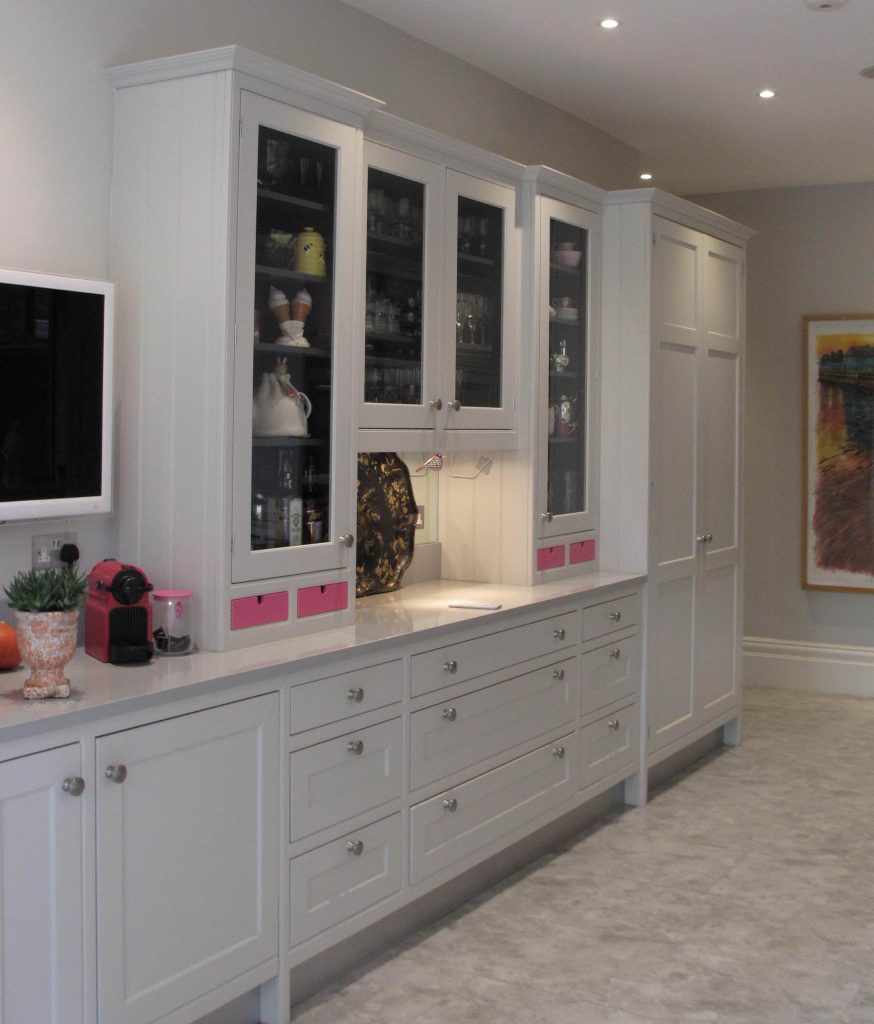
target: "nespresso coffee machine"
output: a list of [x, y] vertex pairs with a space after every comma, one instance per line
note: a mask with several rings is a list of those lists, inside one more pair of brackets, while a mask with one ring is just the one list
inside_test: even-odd
[[89, 587], [85, 605], [85, 652], [103, 662], [114, 664], [131, 664], [148, 662], [153, 654], [150, 593], [153, 588], [141, 569], [114, 559], [106, 559], [94, 566], [89, 577]]

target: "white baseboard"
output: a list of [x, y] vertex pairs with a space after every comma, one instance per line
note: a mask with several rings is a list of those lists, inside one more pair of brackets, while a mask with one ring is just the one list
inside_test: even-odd
[[767, 686], [801, 691], [874, 698], [874, 647], [852, 646], [843, 647], [836, 645], [805, 642], [796, 642], [760, 637], [744, 637], [743, 653], [744, 686]]

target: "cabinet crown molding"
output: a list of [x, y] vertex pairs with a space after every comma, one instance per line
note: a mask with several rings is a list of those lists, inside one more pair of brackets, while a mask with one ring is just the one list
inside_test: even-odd
[[237, 45], [232, 45], [180, 55], [155, 59], [109, 68], [107, 73], [114, 88], [119, 89], [213, 72], [232, 71], [245, 74], [363, 118], [385, 105], [383, 101]]
[[605, 207], [614, 206], [644, 204], [651, 204], [653, 215], [661, 216], [668, 220], [679, 222], [733, 244], [743, 246], [757, 232], [714, 211], [709, 210], [695, 203], [654, 188], [609, 191], [604, 198]]
[[538, 193], [552, 196], [561, 201], [576, 204], [582, 203], [593, 209], [599, 209], [608, 193], [604, 190], [546, 165], [531, 165], [525, 168], [523, 175], [524, 182], [535, 185]]

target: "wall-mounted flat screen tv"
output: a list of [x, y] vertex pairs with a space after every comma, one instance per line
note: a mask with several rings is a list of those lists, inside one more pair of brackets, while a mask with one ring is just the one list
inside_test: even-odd
[[113, 285], [108, 283], [0, 269], [0, 521], [43, 518], [107, 512], [111, 510]]

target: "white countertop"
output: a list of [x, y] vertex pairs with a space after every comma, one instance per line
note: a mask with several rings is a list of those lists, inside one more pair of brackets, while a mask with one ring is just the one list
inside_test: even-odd
[[[20, 692], [29, 670], [22, 668], [0, 674], [0, 739], [18, 738], [51, 728], [153, 705], [167, 698], [192, 695], [244, 680], [246, 675], [294, 665], [296, 669], [311, 667], [313, 662], [335, 654], [376, 652], [394, 640], [415, 635], [418, 640], [432, 633], [435, 638], [459, 625], [487, 618], [494, 620], [518, 610], [624, 584], [639, 584], [646, 578], [638, 574], [597, 572], [529, 587], [438, 581], [411, 585], [392, 593], [363, 598], [357, 602], [355, 624], [222, 653], [198, 652], [179, 658], [155, 658], [147, 665], [115, 666], [102, 663], [79, 650], [64, 672], [71, 681], [71, 696], [65, 699], [25, 700]], [[449, 600], [489, 601], [501, 604], [500, 610], [449, 608]]]

